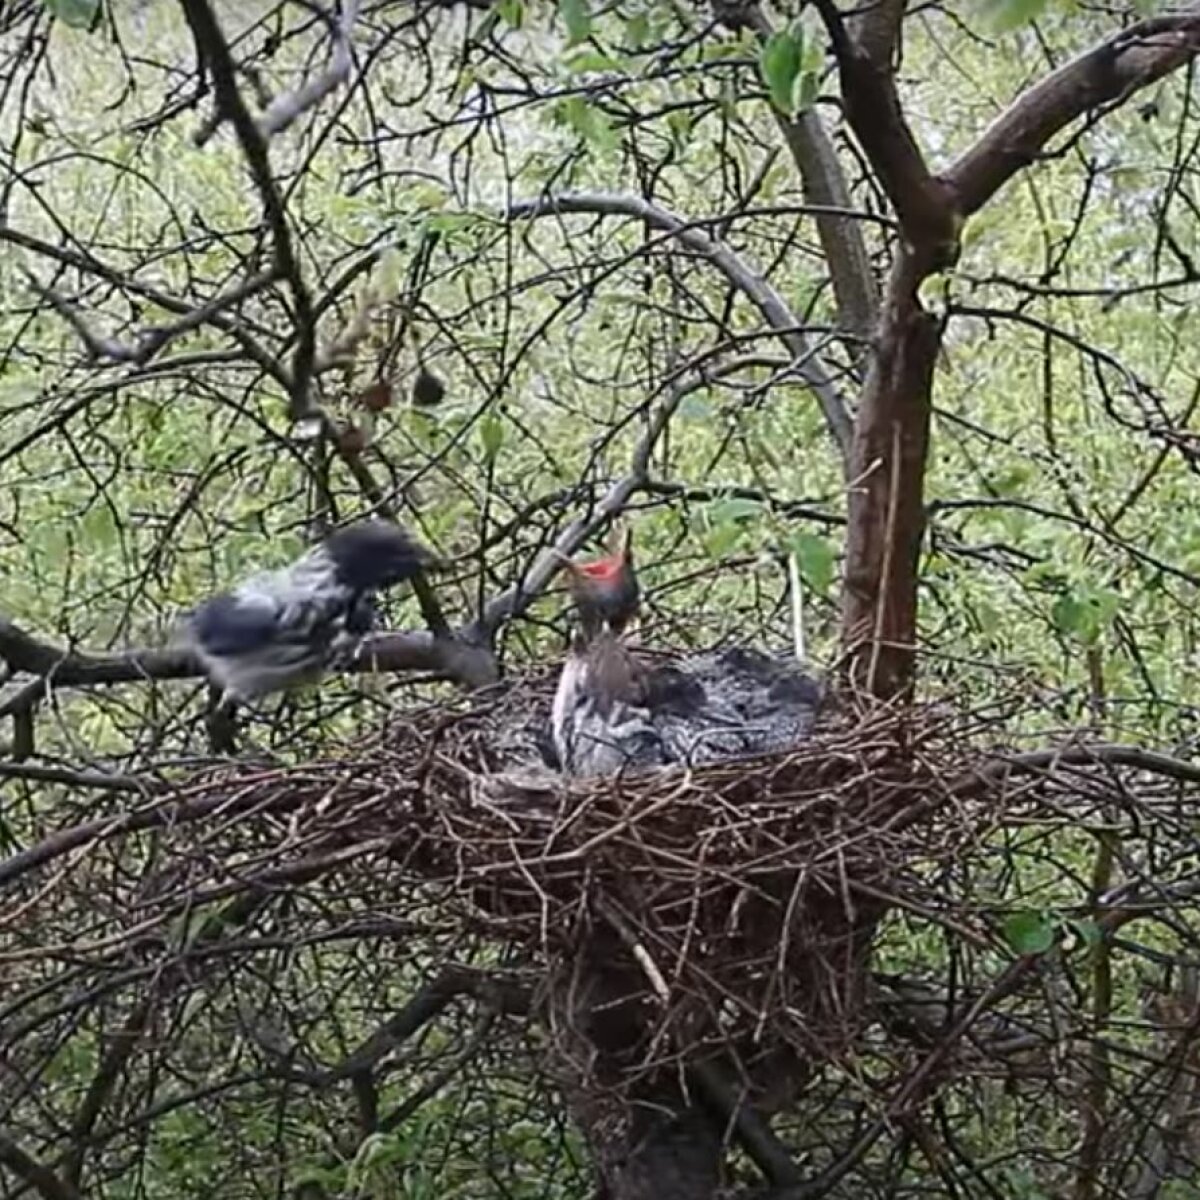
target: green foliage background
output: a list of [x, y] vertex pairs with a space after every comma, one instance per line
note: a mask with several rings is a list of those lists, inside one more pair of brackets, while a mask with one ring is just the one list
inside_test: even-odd
[[[820, 341], [837, 323], [815, 232], [766, 96], [837, 117], [823, 37], [802, 13], [790, 42], [761, 62], [751, 39], [711, 28], [683, 7], [630, 0], [600, 14], [581, 0], [548, 7], [507, 0], [484, 12], [448, 8], [432, 22], [389, 15], [372, 25], [362, 84], [326, 101], [337, 123], [299, 121], [270, 147], [329, 341], [350, 321], [365, 282], [400, 290], [421, 239], [440, 234], [416, 312], [423, 357], [448, 382], [448, 399], [432, 413], [403, 402], [418, 364], [409, 345], [387, 366], [399, 402], [378, 417], [369, 456], [426, 537], [458, 562], [443, 592], [460, 620], [521, 571], [548, 537], [621, 475], [669, 373], [722, 341], [762, 357], [731, 388], [714, 384], [689, 394], [652, 459], [660, 490], [638, 498], [634, 521], [652, 607], [643, 636], [673, 645], [739, 635], [783, 643], [790, 635], [780, 551], [800, 554], [814, 655], [833, 662], [844, 498], [836, 457], [815, 405], [754, 313], [707, 265], [628, 219], [504, 221], [505, 206], [550, 191], [640, 193], [719, 234], [767, 275]], [[1193, 428], [1200, 380], [1195, 291], [1197, 184], [1191, 74], [1182, 73], [1062, 142], [967, 225], [962, 258], [928, 296], [950, 323], [937, 376], [929, 535], [921, 567], [926, 691], [964, 706], [1026, 699], [1004, 730], [1010, 740], [1088, 721], [1101, 736], [1182, 747], [1194, 744], [1200, 527]], [[27, 273], [73, 299], [88, 326], [118, 340], [172, 316], [145, 289], [195, 302], [237, 282], [256, 253], [260, 205], [229, 130], [194, 144], [208, 106], [190, 92], [191, 42], [174, 6], [156, 2], [105, 15], [93, 31], [55, 22], [21, 98], [3, 102], [5, 226], [61, 248], [58, 266], [9, 238], [0, 257], [0, 605], [7, 616], [44, 636], [95, 650], [166, 641], [179, 613], [213, 587], [296, 554], [315, 500], [302, 455], [287, 439], [285, 395], [225, 331], [199, 329], [141, 368], [88, 361], [75, 330], [31, 289]], [[448, 1093], [395, 1133], [348, 1145], [321, 1097], [276, 1111], [252, 1082], [212, 1122], [193, 1104], [158, 1121], [137, 1180], [114, 1167], [105, 1195], [253, 1195], [312, 1178], [352, 1194], [400, 1196], [580, 1196], [577, 1157], [527, 1080], [540, 1051], [505, 1034]], [[932, 162], [950, 162], [1022, 88], [1112, 28], [1084, 5], [1009, 3], [921, 13], [906, 24], [901, 95]], [[198, 750], [198, 686], [159, 684], [60, 697], [44, 716], [42, 753], [128, 766]], [[417, 938], [398, 961], [367, 961], [353, 948], [295, 947], [272, 986], [293, 1038], [319, 1057], [402, 1001], [426, 961]], [[301, 755], [374, 726], [388, 706], [412, 703], [428, 689], [332, 681], [262, 732]], [[297, 11], [275, 21], [227, 5], [220, 14], [244, 49], [279, 43], [257, 66], [263, 89], [277, 95], [313, 73], [320, 31]], [[254, 1046], [220, 1038], [225, 999], [162, 1017], [193, 1051], [189, 1087], [220, 1066], [220, 1077], [253, 1076]], [[1037, 939], [1077, 888], [1052, 870], [1005, 883], [1018, 939]], [[395, 348], [381, 319], [351, 367], [322, 377], [322, 400], [347, 419], [362, 420], [353, 398]], [[560, 600], [551, 595], [507, 633], [510, 666], [546, 659], [561, 647]], [[97, 1060], [100, 1027], [65, 1042], [54, 1065], [66, 1114]], [[870, 247], [882, 265], [893, 233], [848, 144], [840, 143]], [[944, 950], [930, 933], [898, 920], [883, 943], [883, 963], [936, 962]], [[289, 349], [289, 317], [276, 295], [248, 303], [239, 317], [276, 354]], [[1021, 1159], [996, 1176], [1004, 1196], [1053, 1195], [1054, 1166]], [[81, 803], [64, 789], [35, 787], [17, 796], [15, 830]], [[1000, 1160], [1027, 1136], [1018, 1111], [999, 1103], [978, 1137]], [[396, 1070], [387, 1094], [408, 1095], [439, 1048]], [[354, 481], [335, 468], [333, 492], [343, 513], [362, 507]], [[852, 354], [830, 335], [825, 345], [853, 396]], [[507, 1092], [474, 1090], [503, 1064], [516, 1077]], [[480, 1129], [502, 1182], [480, 1183]], [[144, 290], [106, 285], [92, 258]], [[739, 192], [757, 180], [749, 214], [739, 215]], [[392, 619], [415, 625], [415, 606], [399, 602]]]

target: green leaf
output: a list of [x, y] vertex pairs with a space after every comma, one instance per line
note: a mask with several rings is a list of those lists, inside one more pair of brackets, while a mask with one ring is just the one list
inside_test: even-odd
[[715, 561], [722, 559], [729, 553], [740, 540], [742, 533], [742, 529], [738, 522], [728, 521], [713, 525], [705, 532], [704, 539], [705, 550], [710, 558]]
[[994, 30], [1001, 33], [1016, 29], [1036, 19], [1046, 7], [1048, 0], [985, 0], [983, 7], [986, 18]]
[[667, 115], [667, 126], [669, 130], [674, 144], [677, 149], [682, 149], [686, 147], [695, 127], [693, 116], [685, 110], [676, 110]]
[[513, 29], [519, 29], [523, 27], [525, 16], [525, 8], [523, 0], [497, 0], [494, 11]]
[[601, 51], [589, 48], [578, 51], [568, 56], [564, 61], [565, 67], [573, 73], [580, 74], [595, 72], [611, 72], [623, 70], [623, 66], [620, 61]]
[[89, 30], [93, 27], [100, 13], [102, 0], [43, 0], [43, 4], [53, 17], [73, 28]]
[[405, 190], [405, 198], [416, 210], [435, 212], [442, 210], [446, 207], [448, 199], [446, 191], [440, 184], [427, 180], [420, 180]]
[[1001, 497], [1010, 497], [1018, 494], [1024, 490], [1029, 481], [1035, 474], [1033, 468], [1025, 463], [1013, 463], [999, 470], [991, 475], [989, 481], [993, 490]]
[[1051, 618], [1056, 628], [1061, 632], [1071, 634], [1079, 633], [1083, 628], [1086, 617], [1085, 608], [1069, 593], [1064, 593], [1055, 600], [1051, 608]]
[[559, 12], [567, 29], [568, 45], [574, 45], [587, 39], [591, 33], [592, 23], [591, 14], [586, 0], [559, 0]]
[[1120, 595], [1110, 589], [1093, 587], [1086, 585], [1077, 585], [1074, 589], [1066, 591], [1057, 598], [1051, 608], [1051, 619], [1059, 631], [1075, 638], [1086, 645], [1094, 644], [1109, 625], [1120, 607]]
[[1069, 926], [1077, 935], [1087, 948], [1093, 949], [1103, 941], [1103, 931], [1095, 920], [1088, 918], [1079, 918], [1068, 921]]
[[767, 86], [772, 105], [787, 116], [795, 112], [794, 89], [802, 66], [804, 46], [802, 30], [798, 28], [794, 31], [780, 31], [773, 34], [767, 39], [760, 53], [759, 65], [762, 77]]
[[619, 136], [605, 113], [582, 96], [573, 96], [562, 100], [554, 110], [558, 120], [567, 125], [582, 137], [584, 141], [602, 150], [614, 150], [619, 142]]
[[761, 515], [762, 506], [760, 501], [744, 497], [733, 497], [715, 501], [708, 506], [709, 521], [714, 525], [743, 522]]
[[500, 414], [490, 412], [480, 420], [479, 434], [485, 457], [485, 461], [489, 464], [494, 461], [504, 441], [505, 434], [504, 421]]
[[804, 112], [811, 108], [818, 96], [820, 84], [820, 77], [818, 72], [812, 71], [805, 71], [800, 75], [799, 86], [796, 96], [796, 107], [798, 112]]
[[825, 595], [833, 581], [836, 558], [834, 547], [824, 538], [808, 532], [800, 532], [789, 540], [788, 549], [796, 556], [801, 575], [808, 584], [820, 594]]
[[451, 235], [468, 230], [477, 225], [480, 219], [476, 213], [457, 211], [447, 211], [430, 215], [425, 222], [425, 230], [446, 235]]
[[1012, 914], [1003, 923], [1003, 935], [1014, 951], [1021, 955], [1040, 954], [1050, 949], [1054, 942], [1054, 923], [1042, 912], [1033, 910]]

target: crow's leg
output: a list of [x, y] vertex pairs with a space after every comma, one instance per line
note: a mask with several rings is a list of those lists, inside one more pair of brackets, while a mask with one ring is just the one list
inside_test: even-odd
[[227, 690], [219, 692], [215, 686], [210, 686], [205, 721], [210, 749], [213, 753], [223, 755], [234, 755], [237, 749], [237, 701]]

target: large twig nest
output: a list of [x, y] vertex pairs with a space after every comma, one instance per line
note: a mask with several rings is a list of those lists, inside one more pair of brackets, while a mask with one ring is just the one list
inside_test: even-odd
[[419, 882], [421, 913], [498, 940], [538, 970], [548, 1012], [579, 991], [581, 979], [602, 973], [635, 1032], [624, 1048], [642, 1066], [685, 1055], [702, 1043], [733, 1043], [755, 1056], [781, 1046], [832, 1054], [858, 1029], [870, 938], [880, 914], [916, 891], [917, 871], [951, 858], [976, 825], [947, 781], [973, 777], [944, 710], [826, 712], [808, 740], [783, 754], [570, 782], [541, 765], [535, 744], [550, 704], [553, 678], [540, 675], [498, 688], [465, 704], [409, 713], [342, 758], [294, 767], [225, 769], [177, 790], [169, 805], [155, 801], [139, 819], [145, 829], [204, 821], [204, 833], [144, 892], [165, 915], [250, 890], [302, 884], [339, 870], [350, 886], [404, 891]]
[[443, 883], [471, 909], [471, 919], [536, 956], [564, 981], [575, 977], [582, 966], [623, 976], [625, 1001], [641, 1011], [646, 1047], [675, 1054], [694, 1042], [740, 1034], [759, 1044], [787, 1042], [829, 1050], [853, 1030], [860, 1005], [866, 936], [899, 888], [910, 864], [953, 854], [957, 839], [935, 818], [947, 798], [946, 779], [964, 774], [965, 762], [948, 748], [946, 715], [926, 710], [826, 715], [808, 740], [783, 754], [569, 782], [536, 763], [535, 736], [549, 704], [548, 679], [519, 682], [460, 716], [431, 713], [379, 739], [371, 768], [378, 778], [410, 778], [407, 807], [416, 823], [389, 851], [407, 869]]

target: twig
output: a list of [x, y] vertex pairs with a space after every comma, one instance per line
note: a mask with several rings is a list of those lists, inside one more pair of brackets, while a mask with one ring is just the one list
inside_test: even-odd
[[181, 0], [201, 59], [207, 63], [212, 77], [218, 111], [231, 121], [261, 200], [266, 221], [272, 236], [274, 263], [279, 276], [287, 281], [293, 301], [296, 345], [292, 358], [290, 384], [290, 415], [294, 423], [311, 417], [315, 411], [310, 392], [315, 343], [315, 324], [310, 295], [295, 254], [283, 200], [270, 165], [267, 142], [245, 105], [237, 85], [234, 62], [216, 17], [207, 0]]
[[714, 239], [669, 210], [632, 195], [582, 192], [557, 194], [513, 203], [506, 214], [512, 220], [571, 214], [623, 215], [633, 217], [676, 238], [683, 246], [705, 256], [725, 277], [754, 303], [769, 326], [776, 331], [793, 356], [797, 372], [817, 398], [829, 430], [841, 452], [844, 462], [848, 460], [852, 426], [846, 403], [808, 341], [803, 324], [768, 280], [725, 244]]

